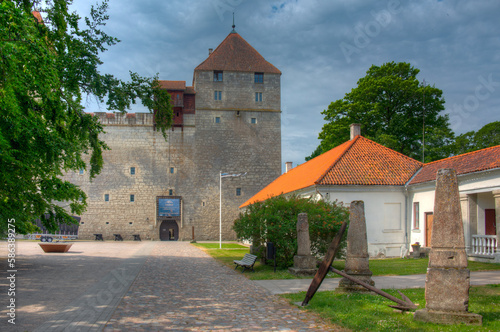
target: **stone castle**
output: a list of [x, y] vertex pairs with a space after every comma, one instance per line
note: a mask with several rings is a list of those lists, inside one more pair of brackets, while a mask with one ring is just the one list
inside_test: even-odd
[[[103, 152], [104, 166], [102, 171], [91, 183], [85, 171], [66, 174], [65, 178], [81, 187], [87, 194], [88, 210], [81, 216], [79, 238], [92, 239], [94, 234], [102, 234], [105, 239], [114, 239], [113, 234], [119, 234], [128, 241], [137, 233], [142, 239], [165, 240], [192, 240], [215, 240], [219, 240], [220, 197], [222, 204], [222, 240], [233, 240], [237, 237], [231, 227], [239, 212], [238, 207], [281, 174], [281, 148], [280, 71], [265, 59], [233, 29], [233, 30], [215, 50], [210, 49], [208, 58], [194, 69], [193, 86], [186, 86], [185, 81], [161, 81], [161, 85], [171, 94], [175, 121], [165, 140], [159, 131], [155, 131], [153, 115], [149, 113], [124, 114], [94, 113], [105, 126], [105, 134], [101, 137], [111, 149]], [[246, 176], [221, 178], [221, 172], [230, 174], [247, 172]]]

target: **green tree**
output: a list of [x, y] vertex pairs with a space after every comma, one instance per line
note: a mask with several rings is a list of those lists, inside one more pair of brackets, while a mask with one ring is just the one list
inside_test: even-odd
[[[273, 242], [277, 250], [277, 265], [281, 267], [288, 267], [293, 265], [293, 257], [297, 251], [297, 233], [296, 226], [299, 213], [308, 213], [308, 218], [312, 255], [323, 256], [344, 220], [348, 222], [349, 211], [340, 203], [334, 202], [320, 201], [294, 196], [286, 197], [281, 195], [262, 202], [257, 202], [247, 207], [246, 211], [240, 214], [239, 218], [235, 221], [233, 228], [240, 240], [249, 240], [255, 247], [268, 242]], [[345, 246], [345, 241], [341, 244]]]
[[448, 116], [439, 114], [444, 110], [444, 100], [440, 89], [420, 83], [416, 77], [419, 71], [408, 63], [399, 63], [391, 62], [378, 66], [373, 65], [367, 72], [366, 76], [358, 80], [357, 85], [342, 99], [332, 102], [324, 112], [326, 123], [319, 134], [320, 146], [309, 158], [313, 157], [329, 150], [350, 139], [350, 124], [355, 123], [360, 123], [363, 136], [417, 160], [422, 160], [423, 124], [425, 118], [425, 162], [441, 159], [449, 156], [450, 150], [445, 148], [452, 143], [454, 135], [449, 126]]
[[462, 134], [456, 137], [455, 142], [453, 146], [453, 153], [457, 155], [478, 150], [498, 145], [500, 145], [500, 121], [495, 121], [497, 122], [492, 122], [484, 126], [476, 132], [472, 131]]
[[[108, 74], [101, 74], [97, 67], [102, 64], [98, 55], [119, 41], [103, 32], [102, 28], [108, 18], [106, 1], [91, 9], [90, 18], [85, 18], [85, 28], [79, 28], [80, 17], [75, 13], [67, 12], [70, 1], [56, 0], [44, 3], [25, 0], [0, 0], [0, 235], [5, 234], [9, 219], [14, 224], [17, 233], [25, 234], [37, 230], [31, 221], [40, 217], [48, 229], [54, 232], [59, 222], [74, 223], [70, 214], [81, 214], [86, 206], [86, 196], [80, 188], [60, 178], [64, 173], [89, 167], [91, 179], [99, 173], [103, 164], [102, 151], [108, 147], [98, 136], [104, 131], [97, 118], [84, 112], [81, 102], [84, 95], [92, 95], [102, 102], [106, 101], [108, 109], [124, 112], [138, 99], [151, 111], [155, 111], [156, 125], [166, 138], [166, 130], [172, 123], [172, 113], [169, 94], [161, 89], [156, 78], [144, 78], [132, 72], [130, 82], [122, 81]], [[44, 13], [44, 23], [33, 7], [43, 5], [40, 11]], [[90, 163], [86, 164], [86, 154], [90, 155]], [[59, 205], [64, 202], [68, 211]], [[41, 217], [48, 213], [48, 220]]]

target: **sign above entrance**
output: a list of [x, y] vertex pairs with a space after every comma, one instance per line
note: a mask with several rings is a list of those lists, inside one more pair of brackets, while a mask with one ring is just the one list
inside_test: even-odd
[[181, 200], [180, 198], [158, 198], [158, 216], [161, 217], [180, 217], [181, 215], [181, 207], [180, 209], [181, 203], [180, 204]]

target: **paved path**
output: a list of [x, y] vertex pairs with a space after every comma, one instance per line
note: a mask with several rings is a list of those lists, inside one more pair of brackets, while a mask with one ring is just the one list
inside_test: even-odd
[[116, 268], [110, 271], [83, 294], [75, 299], [65, 308], [34, 330], [35, 332], [56, 331], [102, 331], [116, 307], [119, 303], [140, 271], [154, 244], [153, 242], [147, 242], [142, 247], [129, 258]]
[[6, 242], [0, 242], [0, 331], [33, 331], [37, 328], [44, 331], [52, 331], [70, 327], [66, 330], [101, 330], [115, 307], [134, 279], [155, 243], [150, 241], [136, 242], [127, 241], [121, 242], [75, 242], [68, 253], [44, 253], [36, 242], [18, 241], [16, 253], [16, 325], [8, 324], [6, 319], [7, 315], [6, 304], [8, 300], [6, 279], [7, 261], [5, 252]]
[[[221, 265], [205, 253], [185, 242], [107, 242], [76, 242], [68, 253], [44, 254], [36, 242], [19, 242], [16, 254], [16, 326], [7, 324], [5, 304], [7, 300], [6, 255], [3, 251], [5, 242], [0, 243], [0, 318], [0, 331], [215, 331], [330, 331], [336, 328], [318, 320], [315, 316], [300, 309], [289, 305], [282, 299], [271, 294], [306, 291], [311, 279], [262, 281], [250, 281], [240, 273]], [[377, 288], [391, 288], [424, 287], [425, 275], [414, 276], [374, 277]], [[471, 285], [500, 283], [500, 271], [471, 273]], [[334, 289], [339, 279], [326, 279], [319, 290]]]
[[155, 331], [162, 330], [185, 331], [333, 331], [333, 326], [328, 326], [320, 322], [313, 316], [298, 308], [290, 306], [282, 299], [272, 296], [265, 290], [235, 271], [219, 264], [204, 252], [184, 242], [158, 242], [132, 286], [115, 311], [104, 331]]
[[[422, 274], [420, 275], [396, 276], [387, 276], [371, 277], [375, 282], [375, 287], [382, 289], [394, 289], [417, 288], [424, 288], [426, 275]], [[311, 283], [311, 279], [291, 279], [289, 280], [259, 280], [253, 281], [258, 285], [266, 289], [272, 294], [294, 293], [295, 292], [307, 291]], [[484, 272], [471, 272], [470, 285], [500, 284], [500, 271], [488, 271]], [[338, 285], [340, 278], [330, 278], [324, 280], [318, 291], [334, 290]]]

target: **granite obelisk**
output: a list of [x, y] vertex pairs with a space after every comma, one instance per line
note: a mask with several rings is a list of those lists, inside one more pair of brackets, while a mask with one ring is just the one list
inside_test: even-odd
[[308, 218], [307, 213], [301, 213], [298, 215], [297, 228], [297, 238], [298, 246], [297, 255], [294, 256], [294, 267], [288, 269], [292, 274], [300, 276], [308, 276], [316, 274], [316, 258], [311, 255], [311, 244], [310, 239]]
[[[347, 250], [345, 268], [345, 273], [373, 286], [375, 285], [375, 282], [371, 279], [372, 273], [369, 268], [369, 259], [367, 243], [367, 237], [366, 224], [363, 201], [353, 201], [350, 205], [350, 209], [349, 226], [347, 238]], [[336, 291], [345, 292], [370, 292], [366, 288], [345, 278], [342, 278]]]
[[459, 323], [472, 324], [482, 324], [482, 316], [468, 312], [470, 280], [470, 273], [467, 267], [467, 256], [465, 250], [465, 243], [457, 178], [455, 169], [442, 169], [437, 172], [434, 209], [434, 219], [432, 229], [432, 246], [429, 256], [429, 263], [427, 273], [425, 290], [426, 308], [415, 312], [414, 320], [445, 324], [455, 324]]

